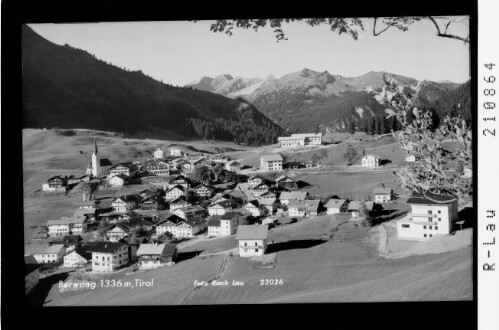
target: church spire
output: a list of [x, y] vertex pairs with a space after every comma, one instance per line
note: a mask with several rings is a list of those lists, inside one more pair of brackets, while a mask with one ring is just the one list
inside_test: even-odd
[[98, 154], [98, 150], [95, 136], [94, 139], [94, 153], [97, 154]]

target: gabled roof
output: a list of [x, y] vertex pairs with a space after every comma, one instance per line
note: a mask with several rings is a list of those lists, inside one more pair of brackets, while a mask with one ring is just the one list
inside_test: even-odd
[[205, 223], [207, 221], [200, 217], [198, 217], [196, 218], [184, 220], [182, 222], [187, 224], [188, 225], [192, 227], [196, 227], [201, 225]]
[[85, 219], [84, 217], [61, 217], [60, 220], [48, 220], [47, 222], [47, 226], [54, 225], [61, 225], [78, 224], [82, 223], [86, 220]]
[[288, 205], [288, 208], [298, 208], [305, 211], [317, 211], [318, 208], [321, 201], [319, 200], [300, 200], [302, 201], [296, 200], [291, 200]]
[[377, 195], [377, 194], [382, 195], [390, 195], [392, 192], [392, 188], [388, 188], [376, 187], [374, 189], [374, 194]]
[[231, 220], [235, 218], [239, 218], [240, 216], [240, 214], [235, 212], [228, 212], [221, 216], [220, 220]]
[[112, 225], [107, 231], [107, 232], [111, 231], [116, 228], [118, 228], [127, 233], [131, 232], [130, 231], [130, 229], [127, 225], [119, 223], [118, 224]]
[[342, 199], [330, 199], [325, 205], [326, 208], [339, 208], [345, 204], [346, 202], [346, 200]]
[[285, 175], [282, 175], [275, 179], [275, 182], [279, 182], [284, 180], [286, 182], [295, 182], [295, 180]]
[[183, 219], [178, 216], [174, 214], [170, 216], [164, 221], [163, 221], [156, 226], [158, 226], [165, 227], [163, 226], [168, 226], [168, 222], [172, 223], [175, 225], [183, 221]]
[[254, 207], [259, 207], [259, 202], [256, 200], [252, 200], [254, 201], [251, 201], [244, 205], [243, 208]]
[[268, 230], [268, 226], [264, 225], [239, 225], [237, 228], [236, 239], [241, 240], [241, 239], [252, 240], [266, 239], [267, 238]]
[[307, 197], [308, 193], [307, 191], [292, 191], [288, 192], [286, 191], [282, 191], [279, 197], [280, 200], [303, 200]]
[[108, 158], [101, 158], [100, 161], [100, 166], [112, 166], [112, 164]]
[[126, 180], [130, 177], [124, 174], [121, 173], [112, 177], [113, 178], [117, 177], [123, 180]]
[[276, 198], [261, 198], [257, 200], [260, 205], [272, 205], [276, 202]]
[[350, 201], [348, 209], [351, 210], [360, 210], [362, 207], [362, 203], [359, 201]]
[[378, 155], [369, 154], [362, 157], [363, 158], [365, 157], [376, 158], [380, 159], [382, 157], [376, 156]]
[[220, 227], [220, 222], [221, 216], [217, 215], [213, 215], [215, 216], [211, 216], [208, 220], [207, 226], [210, 227]]
[[261, 160], [264, 161], [283, 161], [283, 158], [278, 154], [274, 154], [270, 155], [266, 155], [261, 157]]
[[130, 163], [126, 162], [128, 163], [119, 163], [115, 165], [113, 165], [110, 169], [110, 171], [118, 167], [124, 167], [128, 169], [130, 169], [131, 165], [130, 167]]
[[174, 189], [178, 189], [182, 191], [185, 191], [184, 187], [180, 185], [175, 185], [174, 187], [170, 188], [167, 192], [167, 193], [173, 191]]
[[115, 253], [125, 246], [125, 244], [124, 243], [114, 242], [98, 242], [91, 247], [87, 250], [88, 252], [107, 253]]
[[260, 179], [261, 181], [265, 181], [265, 178], [259, 175], [254, 175], [250, 177], [246, 180], [248, 181], [256, 179]]
[[173, 255], [176, 249], [176, 245], [174, 244], [166, 244], [162, 243], [164, 244], [141, 244], [138, 249], [136, 253], [136, 255], [159, 255], [157, 256]]
[[365, 204], [367, 210], [372, 211], [374, 208], [375, 203], [372, 201], [367, 201], [363, 204]]
[[254, 191], [256, 189], [268, 189], [269, 186], [263, 182], [253, 187]]
[[182, 203], [187, 203], [187, 199], [186, 196], [182, 195], [183, 196], [180, 196], [170, 201], [169, 204]]
[[48, 248], [41, 252], [35, 254], [56, 254], [60, 252], [61, 250], [65, 248], [64, 244], [53, 244], [53, 245], [48, 247]]
[[113, 201], [121, 200], [125, 202], [136, 202], [140, 201], [141, 198], [139, 196], [135, 195], [123, 195], [125, 196], [120, 196], [115, 198]]

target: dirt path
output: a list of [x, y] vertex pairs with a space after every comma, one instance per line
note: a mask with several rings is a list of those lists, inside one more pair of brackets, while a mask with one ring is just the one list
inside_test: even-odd
[[[206, 282], [208, 284], [215, 280], [219, 279], [222, 275], [224, 272], [226, 268], [229, 256], [229, 254], [226, 254], [223, 260], [219, 271], [216, 276]], [[185, 305], [186, 304], [193, 298], [195, 293], [201, 289], [204, 285], [199, 285], [189, 292], [187, 296], [185, 297], [181, 303], [181, 305]]]

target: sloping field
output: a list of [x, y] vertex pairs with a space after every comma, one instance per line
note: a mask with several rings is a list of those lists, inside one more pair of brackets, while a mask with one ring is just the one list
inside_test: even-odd
[[[308, 249], [300, 249], [278, 252], [276, 268], [258, 268], [257, 264], [241, 258], [230, 258], [226, 271], [220, 280], [233, 280], [246, 282], [243, 287], [206, 287], [199, 291], [189, 303], [196, 304], [230, 304], [347, 302], [466, 300], [472, 300], [472, 254], [470, 248], [442, 254], [404, 258], [399, 260], [373, 260], [357, 245], [353, 244], [328, 242]], [[260, 279], [283, 279], [283, 285], [261, 286]]]
[[207, 281], [217, 274], [223, 259], [223, 256], [213, 256], [202, 259], [195, 259], [187, 260], [170, 267], [165, 267], [158, 269], [123, 277], [122, 282], [128, 281], [135, 283], [136, 278], [146, 281], [154, 280], [152, 287], [118, 288], [98, 288], [94, 290], [60, 293], [56, 285], [52, 289], [47, 297], [47, 301], [52, 300], [45, 306], [75, 306], [120, 305], [180, 305], [182, 301], [194, 287], [194, 280]]

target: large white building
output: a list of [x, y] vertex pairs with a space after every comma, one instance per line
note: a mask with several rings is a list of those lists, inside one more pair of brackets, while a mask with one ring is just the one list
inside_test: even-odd
[[379, 157], [375, 155], [367, 155], [363, 157], [362, 156], [361, 163], [363, 167], [366, 167], [374, 168], [380, 166], [380, 157]]
[[71, 235], [82, 234], [85, 230], [85, 225], [86, 217], [78, 217], [75, 216], [71, 217], [61, 217], [60, 220], [47, 220], [48, 236], [53, 237]]
[[164, 157], [164, 151], [160, 148], [158, 147], [153, 153], [154, 158], [157, 159], [163, 159]]
[[128, 264], [129, 262], [129, 256], [128, 249], [127, 245], [123, 243], [105, 242], [98, 242], [89, 249], [87, 251], [92, 253], [92, 271], [111, 272]]
[[264, 255], [267, 245], [268, 225], [241, 225], [237, 227], [236, 239], [238, 240], [239, 252], [240, 257], [244, 257], [259, 256]]
[[273, 171], [282, 171], [283, 167], [283, 158], [278, 154], [275, 154], [271, 155], [266, 155], [261, 157], [261, 169], [268, 172]]
[[45, 250], [41, 252], [37, 253], [33, 255], [36, 260], [39, 264], [50, 263], [57, 263], [61, 261], [66, 251], [64, 244], [55, 244], [51, 246], [50, 246]]
[[407, 216], [397, 222], [398, 239], [407, 240], [423, 241], [431, 238], [438, 234], [447, 235], [452, 232], [454, 223], [458, 218], [458, 208], [457, 201], [454, 197], [437, 195], [431, 193], [427, 193], [429, 199], [419, 195], [414, 195], [409, 198], [407, 203], [411, 205], [412, 212]]
[[281, 148], [284, 147], [305, 146], [312, 145], [321, 145], [322, 141], [322, 133], [307, 133], [303, 134], [293, 134], [289, 137], [279, 137], [278, 140]]

